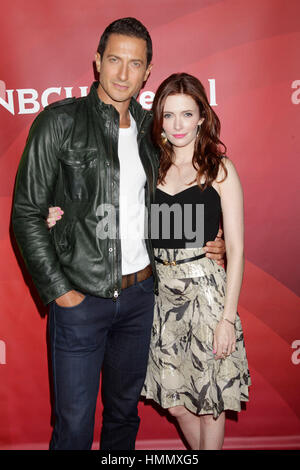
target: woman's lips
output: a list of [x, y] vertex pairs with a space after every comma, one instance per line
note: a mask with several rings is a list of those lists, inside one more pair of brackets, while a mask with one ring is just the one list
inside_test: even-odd
[[174, 134], [173, 137], [177, 139], [180, 139], [186, 136], [186, 134]]

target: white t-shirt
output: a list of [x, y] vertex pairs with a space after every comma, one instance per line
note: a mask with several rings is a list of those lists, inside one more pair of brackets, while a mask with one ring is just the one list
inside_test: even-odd
[[120, 231], [122, 258], [122, 275], [129, 274], [141, 270], [150, 263], [144, 239], [145, 207], [145, 191], [146, 175], [142, 164], [139, 155], [137, 140], [137, 129], [135, 121], [130, 114], [131, 123], [130, 128], [119, 128], [118, 153], [120, 165], [120, 190], [119, 209]]

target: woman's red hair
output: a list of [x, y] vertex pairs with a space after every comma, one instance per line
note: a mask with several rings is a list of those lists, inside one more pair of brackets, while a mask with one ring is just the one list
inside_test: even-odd
[[[219, 140], [220, 130], [220, 122], [218, 117], [212, 108], [209, 104], [205, 90], [202, 84], [197, 78], [186, 73], [177, 73], [170, 76], [162, 82], [157, 91], [153, 103], [152, 110], [154, 115], [152, 131], [152, 135], [154, 142], [160, 149], [160, 164], [158, 180], [158, 184], [164, 184], [164, 180], [167, 172], [174, 160], [174, 154], [172, 146], [169, 141], [164, 144], [161, 135], [163, 128], [163, 115], [166, 98], [171, 95], [180, 94], [188, 95], [192, 97], [199, 107], [200, 117], [204, 119], [200, 127], [195, 143], [195, 147], [192, 162], [194, 167], [197, 171], [197, 178], [189, 184], [193, 184], [196, 180], [200, 188], [204, 189], [211, 184], [217, 177], [220, 165], [221, 165], [224, 171], [225, 175], [222, 181], [227, 177], [227, 171], [222, 159], [226, 153], [226, 146]], [[203, 175], [205, 178], [205, 183], [203, 187], [199, 184]]]

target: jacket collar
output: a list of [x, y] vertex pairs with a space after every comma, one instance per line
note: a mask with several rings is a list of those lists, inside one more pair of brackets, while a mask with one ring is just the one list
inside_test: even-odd
[[[117, 110], [112, 106], [114, 105], [104, 103], [99, 97], [97, 91], [98, 86], [100, 82], [94, 81], [89, 91], [88, 98], [91, 105], [97, 107], [100, 111], [105, 117], [107, 119], [111, 112], [112, 107], [118, 115]], [[131, 98], [129, 109], [137, 125], [138, 132], [140, 131], [144, 121], [148, 120], [152, 118], [152, 112], [143, 109], [141, 105], [139, 104], [135, 98]]]

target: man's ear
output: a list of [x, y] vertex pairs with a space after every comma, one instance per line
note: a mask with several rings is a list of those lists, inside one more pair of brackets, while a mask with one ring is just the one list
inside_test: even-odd
[[144, 82], [147, 80], [150, 74], [151, 70], [153, 66], [152, 62], [147, 68], [144, 76]]
[[97, 52], [95, 55], [95, 60], [97, 72], [100, 73], [101, 63], [101, 57], [99, 53]]

